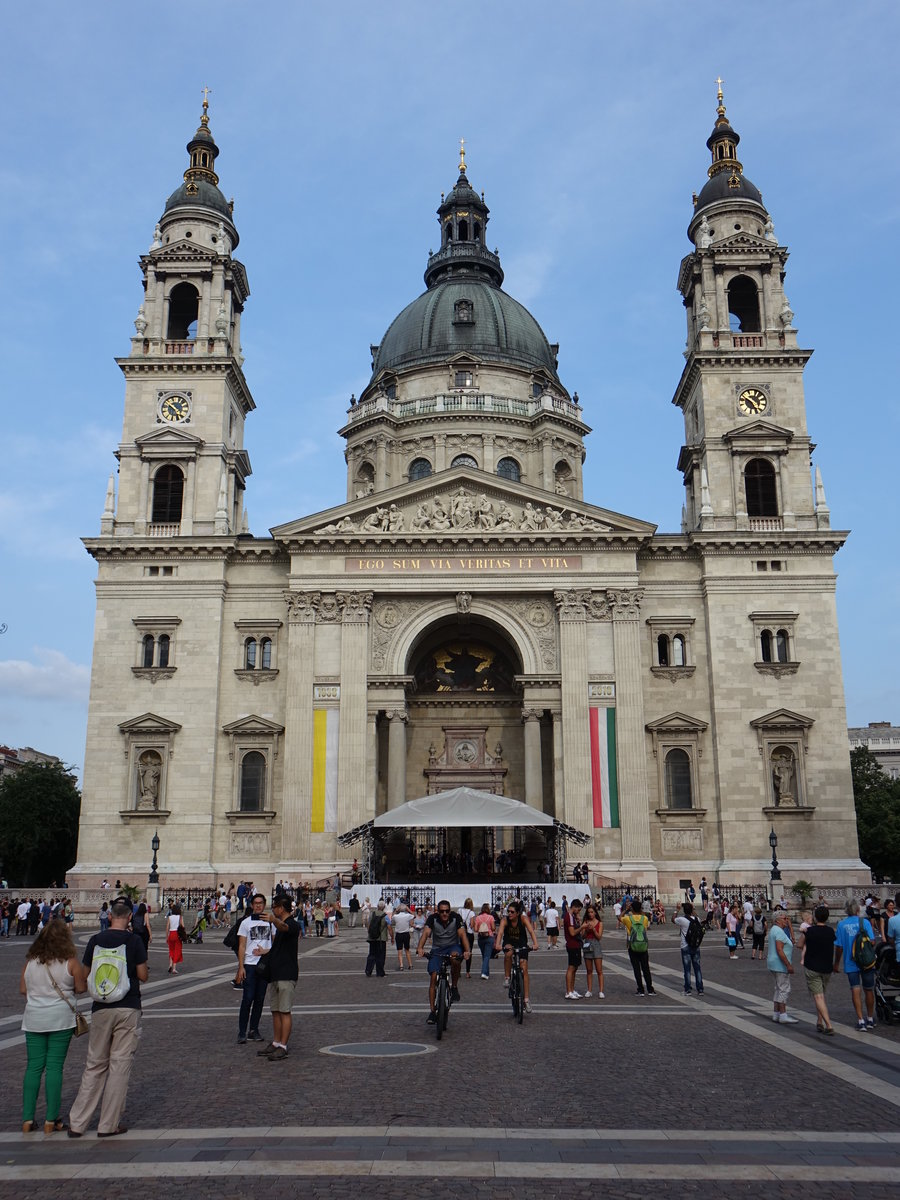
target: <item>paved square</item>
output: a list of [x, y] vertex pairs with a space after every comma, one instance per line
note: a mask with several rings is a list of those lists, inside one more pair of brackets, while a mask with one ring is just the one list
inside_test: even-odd
[[[229, 986], [236, 960], [212, 931], [203, 946], [186, 946], [183, 973], [168, 977], [161, 930], [151, 946], [151, 980], [144, 988], [144, 1028], [129, 1088], [125, 1136], [109, 1141], [21, 1135], [19, 1110], [24, 1051], [18, 983], [27, 939], [0, 942], [0, 1057], [7, 1101], [0, 1167], [0, 1197], [71, 1198], [126, 1194], [133, 1200], [283, 1196], [287, 1187], [310, 1198], [409, 1197], [564, 1198], [660, 1196], [741, 1197], [895, 1197], [900, 1170], [900, 1025], [856, 1033], [845, 978], [834, 978], [827, 997], [838, 1036], [819, 1036], [801, 975], [795, 976], [790, 1010], [801, 1019], [795, 1027], [772, 1024], [770, 978], [764, 963], [729, 959], [721, 935], [710, 933], [703, 945], [704, 997], [684, 997], [677, 937], [670, 926], [653, 932], [650, 956], [657, 996], [637, 998], [622, 936], [605, 935], [605, 999], [564, 1000], [565, 952], [544, 947], [531, 960], [533, 1013], [518, 1027], [505, 993], [499, 959], [485, 982], [475, 966], [440, 1044], [427, 1024], [427, 974], [421, 961], [412, 973], [399, 971], [389, 946], [386, 978], [364, 977], [365, 944], [361, 930], [344, 929], [339, 937], [303, 940], [290, 1057], [277, 1063], [258, 1057], [254, 1044], [236, 1045], [239, 994]], [[87, 1039], [73, 1040], [66, 1065], [62, 1112], [65, 1119], [81, 1078]], [[271, 1035], [268, 1011], [261, 1032]]]

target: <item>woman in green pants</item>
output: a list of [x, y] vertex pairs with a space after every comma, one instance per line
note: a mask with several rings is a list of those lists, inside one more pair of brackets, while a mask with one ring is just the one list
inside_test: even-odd
[[27, 997], [22, 1026], [26, 1039], [27, 1063], [23, 1085], [23, 1134], [36, 1131], [35, 1113], [42, 1077], [45, 1077], [46, 1117], [43, 1128], [46, 1135], [66, 1128], [60, 1118], [63, 1066], [75, 1026], [75, 995], [86, 990], [86, 975], [77, 958], [70, 928], [63, 920], [53, 919], [37, 936], [29, 949], [21, 977], [20, 991]]

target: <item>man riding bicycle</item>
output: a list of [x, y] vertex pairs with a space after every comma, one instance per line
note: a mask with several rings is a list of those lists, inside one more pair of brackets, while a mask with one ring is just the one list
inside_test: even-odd
[[416, 951], [417, 957], [424, 957], [424, 947], [429, 937], [433, 940], [428, 963], [430, 978], [429, 996], [430, 1010], [427, 1022], [434, 1025], [437, 1020], [435, 1006], [437, 978], [443, 958], [450, 957], [451, 981], [451, 999], [454, 1003], [460, 1000], [458, 985], [462, 958], [469, 960], [470, 949], [464, 923], [458, 913], [452, 911], [449, 901], [439, 901], [436, 912], [427, 917]]
[[506, 986], [510, 984], [510, 977], [513, 947], [518, 948], [523, 979], [524, 1001], [525, 1012], [531, 1013], [529, 985], [528, 958], [529, 951], [528, 942], [530, 937], [533, 950], [537, 951], [538, 946], [533, 925], [519, 904], [511, 901], [501, 922], [495, 940], [496, 950], [504, 949], [504, 970]]

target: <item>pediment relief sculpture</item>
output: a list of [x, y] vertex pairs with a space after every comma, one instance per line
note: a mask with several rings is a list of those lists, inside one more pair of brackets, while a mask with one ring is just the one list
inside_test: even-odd
[[467, 531], [491, 533], [516, 532], [609, 532], [610, 526], [574, 511], [526, 502], [523, 507], [512, 506], [503, 499], [492, 500], [485, 492], [478, 494], [461, 487], [448, 496], [437, 495], [430, 499], [419, 499], [410, 518], [396, 503], [377, 506], [366, 514], [355, 519], [348, 516], [314, 530], [315, 535], [421, 532], [456, 532]]

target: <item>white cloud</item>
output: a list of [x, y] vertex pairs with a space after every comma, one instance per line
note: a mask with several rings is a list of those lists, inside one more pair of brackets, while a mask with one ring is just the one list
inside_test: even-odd
[[35, 661], [13, 660], [0, 660], [0, 696], [9, 695], [21, 700], [49, 700], [83, 704], [87, 702], [90, 676], [90, 667], [72, 662], [61, 652], [47, 648], [35, 647]]

